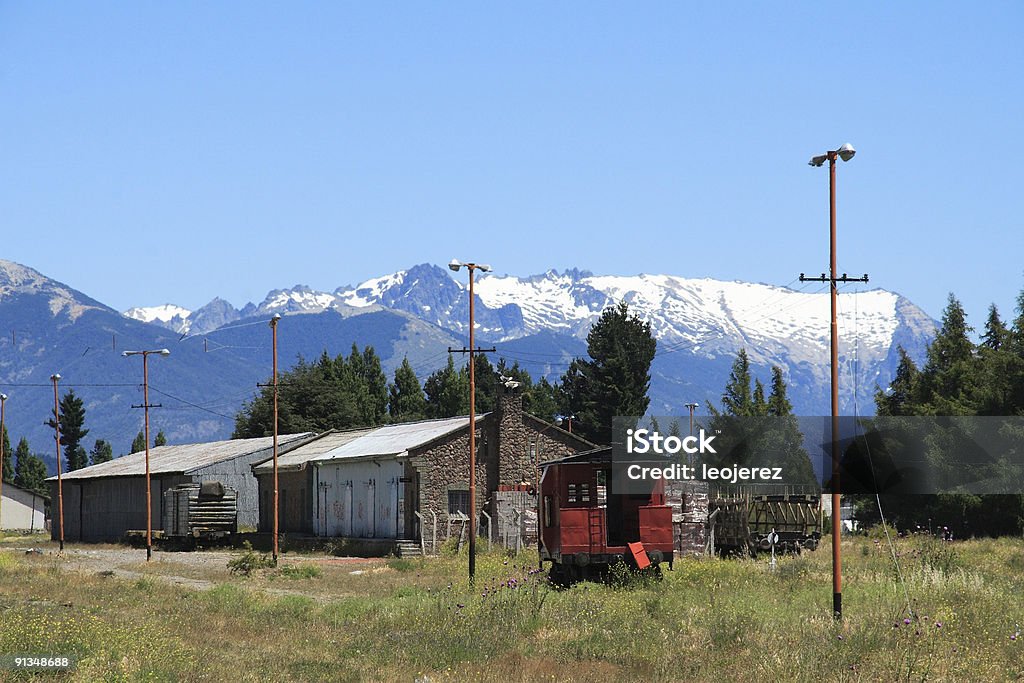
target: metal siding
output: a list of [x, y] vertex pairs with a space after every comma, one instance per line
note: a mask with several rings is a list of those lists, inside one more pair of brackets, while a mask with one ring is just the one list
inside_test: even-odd
[[344, 463], [324, 463], [317, 470], [316, 482], [318, 490], [317, 522], [316, 527], [318, 535], [372, 538], [396, 538], [403, 534], [398, 522], [400, 511], [398, 506], [400, 481], [403, 471], [403, 464], [392, 459], [377, 461], [360, 461]]
[[3, 486], [3, 498], [0, 522], [0, 529], [15, 530], [32, 530], [39, 531], [44, 529], [44, 499], [39, 495], [14, 486], [6, 482]]

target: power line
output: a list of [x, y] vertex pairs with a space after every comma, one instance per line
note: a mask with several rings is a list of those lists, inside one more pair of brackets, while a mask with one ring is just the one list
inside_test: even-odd
[[154, 391], [162, 395], [208, 413], [230, 420], [234, 420], [236, 417], [223, 414], [187, 400], [171, 394], [151, 386], [150, 388]]

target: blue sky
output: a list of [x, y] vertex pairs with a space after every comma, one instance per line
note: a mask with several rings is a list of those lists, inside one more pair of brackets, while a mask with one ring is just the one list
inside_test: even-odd
[[653, 4], [549, 3], [486, 8], [477, 3], [0, 3], [0, 257], [25, 263], [116, 308], [172, 302], [195, 309], [218, 294], [238, 306], [296, 282], [328, 290], [424, 262], [444, 263], [453, 258], [491, 262], [498, 272], [524, 275], [576, 266], [604, 274], [661, 273], [788, 284], [800, 273], [827, 270], [828, 210], [827, 171], [806, 166], [809, 156], [851, 141], [859, 155], [839, 168], [839, 269], [872, 275], [872, 285], [901, 292], [936, 318], [953, 290], [979, 327], [991, 301], [1010, 319], [1016, 294], [1024, 287], [1024, 234], [1020, 201], [1024, 177], [1015, 147], [1023, 138], [1021, 3], [886, 3], [868, 8], [828, 3]]

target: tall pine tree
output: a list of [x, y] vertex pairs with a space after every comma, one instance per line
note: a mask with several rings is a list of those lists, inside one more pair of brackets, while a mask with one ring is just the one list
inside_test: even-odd
[[388, 407], [390, 419], [394, 422], [405, 422], [423, 419], [426, 415], [426, 399], [422, 388], [413, 368], [406, 357], [394, 373], [394, 381], [389, 388], [389, 400]]
[[590, 360], [576, 359], [563, 377], [563, 386], [567, 387], [567, 409], [578, 416], [579, 432], [593, 443], [610, 444], [612, 439], [613, 418], [617, 416], [644, 416], [649, 405], [650, 368], [656, 352], [656, 341], [652, 335], [650, 323], [629, 312], [628, 305], [624, 302], [606, 309], [592, 327], [587, 338], [587, 349]]
[[13, 483], [21, 488], [43, 494], [47, 494], [45, 481], [47, 474], [45, 463], [41, 458], [31, 453], [27, 439], [22, 436], [15, 452], [16, 460]]
[[[84, 403], [80, 397], [76, 396], [72, 388], [60, 399], [60, 443], [63, 448], [67, 464], [67, 471], [73, 471], [88, 466], [88, 455], [81, 443], [90, 430], [84, 428], [85, 418], [85, 410]], [[51, 428], [56, 428], [55, 417], [51, 410], [51, 417], [47, 423]]]
[[113, 452], [112, 445], [104, 439], [97, 439], [90, 453], [91, 464], [94, 465], [109, 461], [113, 459]]

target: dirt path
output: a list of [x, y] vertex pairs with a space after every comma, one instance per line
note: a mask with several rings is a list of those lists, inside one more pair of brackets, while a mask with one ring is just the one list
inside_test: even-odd
[[[229, 560], [238, 557], [239, 553], [220, 551], [172, 552], [154, 551], [151, 562], [147, 563], [145, 549], [107, 547], [66, 547], [63, 554], [49, 548], [9, 547], [0, 550], [14, 553], [53, 558], [65, 569], [81, 573], [116, 577], [131, 580], [146, 579], [196, 590], [209, 590], [234, 578], [226, 566]], [[258, 582], [238, 582], [247, 589], [277, 596], [302, 596], [321, 602], [342, 597], [337, 594], [325, 595], [304, 591], [268, 586]], [[374, 561], [361, 558], [296, 557], [284, 559], [284, 563], [311, 562], [327, 566], [338, 565], [362, 566]]]

